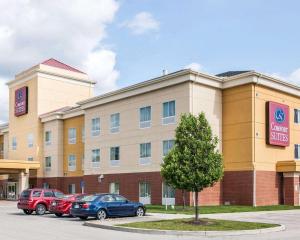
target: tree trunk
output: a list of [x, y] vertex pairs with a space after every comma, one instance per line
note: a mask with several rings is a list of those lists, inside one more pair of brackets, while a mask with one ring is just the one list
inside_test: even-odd
[[186, 204], [185, 191], [186, 190], [182, 189], [182, 194], [183, 206], [183, 210], [185, 210]]
[[199, 216], [198, 201], [198, 191], [196, 191], [195, 194], [195, 222], [198, 223], [199, 221]]

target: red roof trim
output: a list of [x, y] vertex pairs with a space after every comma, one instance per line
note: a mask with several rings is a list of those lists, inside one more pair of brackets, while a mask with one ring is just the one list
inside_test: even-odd
[[41, 64], [50, 66], [63, 69], [66, 70], [85, 74], [85, 73], [77, 69], [72, 67], [57, 60], [52, 58], [51, 58], [47, 60], [41, 63]]

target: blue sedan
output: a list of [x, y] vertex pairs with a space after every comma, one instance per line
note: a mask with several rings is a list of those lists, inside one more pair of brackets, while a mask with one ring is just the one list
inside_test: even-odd
[[119, 216], [117, 217], [130, 216], [144, 216], [146, 212], [146, 208], [142, 203], [132, 202], [121, 196], [117, 194], [95, 194], [93, 195], [88, 195], [84, 197], [79, 201], [72, 204], [71, 213], [74, 217], [78, 217], [84, 220], [90, 217], [95, 217], [99, 220], [102, 220], [108, 217], [114, 217]]

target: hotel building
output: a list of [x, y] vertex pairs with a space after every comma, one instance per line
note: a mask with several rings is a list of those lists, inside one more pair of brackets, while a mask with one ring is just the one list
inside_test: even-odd
[[[300, 147], [300, 88], [275, 78], [252, 71], [231, 71], [216, 76], [189, 70], [181, 70], [98, 96], [93, 96], [94, 82], [84, 73], [54, 59], [50, 59], [16, 75], [14, 79], [7, 83], [9, 90], [9, 123], [0, 127], [0, 198], [15, 199], [22, 190], [31, 187], [58, 188], [66, 193], [83, 192], [89, 193], [102, 192], [118, 193], [132, 200], [150, 204], [182, 204], [181, 192], [166, 185], [160, 175], [160, 166], [164, 157], [174, 144], [175, 130], [182, 113], [198, 114], [203, 110], [212, 128], [213, 132], [220, 140], [218, 148], [223, 155], [224, 167], [224, 178], [212, 187], [203, 190], [200, 194], [200, 204], [209, 205], [233, 204], [250, 205], [273, 205], [280, 204], [299, 205]], [[192, 205], [194, 201], [192, 193], [186, 193], [187, 202]]]

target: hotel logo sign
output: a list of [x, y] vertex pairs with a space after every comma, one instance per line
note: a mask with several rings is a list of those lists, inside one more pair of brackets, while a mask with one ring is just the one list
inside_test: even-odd
[[28, 87], [24, 87], [17, 89], [15, 92], [15, 116], [18, 117], [20, 116], [28, 113]]
[[267, 143], [271, 145], [282, 146], [289, 146], [290, 139], [289, 118], [289, 106], [282, 104], [274, 102], [267, 102], [267, 108], [266, 106], [267, 112]]

